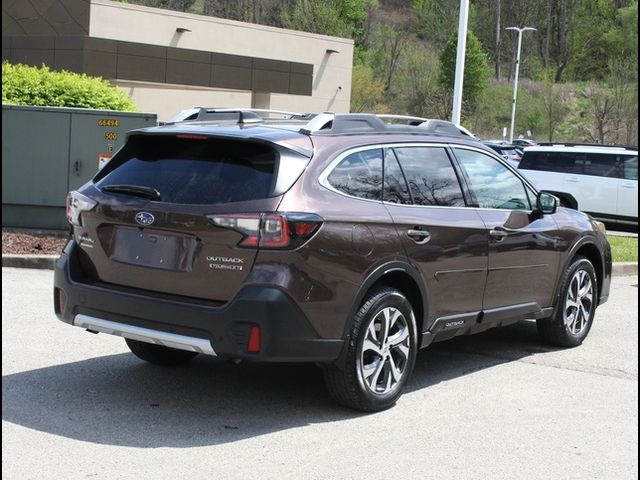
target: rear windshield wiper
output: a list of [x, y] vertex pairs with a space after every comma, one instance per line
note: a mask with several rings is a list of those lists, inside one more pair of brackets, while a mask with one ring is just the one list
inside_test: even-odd
[[161, 196], [160, 192], [153, 188], [144, 186], [123, 184], [117, 184], [113, 185], [108, 185], [100, 188], [102, 191], [118, 193], [122, 193], [151, 199], [152, 200], [160, 200]]

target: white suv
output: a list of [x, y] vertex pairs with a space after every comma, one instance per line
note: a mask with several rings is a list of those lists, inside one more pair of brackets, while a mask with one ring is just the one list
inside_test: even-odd
[[518, 168], [538, 189], [550, 192], [559, 197], [563, 205], [584, 211], [596, 218], [607, 222], [638, 225], [638, 156], [637, 147], [618, 147], [569, 144], [543, 144], [525, 149]]

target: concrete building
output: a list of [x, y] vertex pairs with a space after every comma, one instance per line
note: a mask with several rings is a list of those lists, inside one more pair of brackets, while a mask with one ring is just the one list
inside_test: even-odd
[[39, 66], [44, 63], [54, 69], [63, 69], [104, 77], [125, 91], [135, 102], [141, 111], [155, 112], [161, 121], [184, 109], [199, 106], [267, 108], [303, 112], [349, 112], [353, 51], [353, 40], [313, 34], [209, 17], [102, 0], [2, 0], [3, 60]]

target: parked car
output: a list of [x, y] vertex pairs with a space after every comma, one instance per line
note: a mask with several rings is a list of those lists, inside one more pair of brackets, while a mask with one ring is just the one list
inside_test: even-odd
[[552, 192], [566, 205], [586, 212], [598, 219], [606, 222], [638, 227], [638, 156], [637, 147], [628, 147], [570, 144], [542, 144], [539, 146], [527, 148], [518, 168], [538, 189]]
[[520, 162], [523, 151], [520, 147], [512, 144], [500, 143], [496, 143], [488, 141], [487, 142], [483, 142], [484, 144], [499, 154], [503, 159], [507, 160], [510, 164], [516, 168], [518, 167], [518, 163]]
[[407, 117], [354, 114], [326, 114], [269, 123], [238, 109], [234, 120], [191, 121], [133, 131], [115, 157], [87, 184], [69, 194], [67, 210], [72, 236], [56, 263], [53, 296], [58, 319], [89, 331], [122, 336], [135, 356], [156, 365], [173, 365], [187, 362], [199, 353], [240, 361], [277, 362], [312, 362], [321, 366], [329, 393], [339, 403], [362, 411], [376, 411], [393, 406], [408, 383], [418, 350], [438, 341], [535, 318], [543, 340], [567, 348], [582, 344], [593, 324], [596, 308], [610, 296], [611, 254], [602, 225], [581, 212], [558, 207], [556, 197], [539, 191], [491, 150], [450, 122], [414, 118], [406, 125]]
[[512, 144], [522, 148], [524, 149], [525, 148], [538, 145], [538, 143], [533, 140], [524, 138], [520, 139], [514, 139], [512, 143]]

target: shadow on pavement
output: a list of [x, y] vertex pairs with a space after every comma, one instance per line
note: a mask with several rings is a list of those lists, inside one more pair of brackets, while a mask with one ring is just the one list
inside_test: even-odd
[[[235, 366], [211, 357], [198, 357], [189, 366], [165, 368], [145, 364], [130, 354], [117, 354], [7, 375], [2, 380], [2, 420], [32, 429], [83, 441], [104, 444], [145, 448], [206, 446], [237, 441], [246, 438], [316, 423], [331, 422], [364, 415], [335, 405], [324, 388], [320, 368], [304, 364], [246, 364]], [[414, 391], [442, 382], [452, 381], [470, 373], [551, 349], [540, 343], [534, 324], [524, 322], [512, 326], [436, 344], [419, 353], [415, 370], [407, 390]]]

